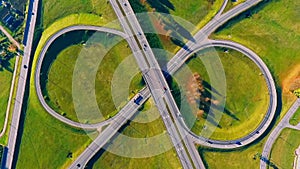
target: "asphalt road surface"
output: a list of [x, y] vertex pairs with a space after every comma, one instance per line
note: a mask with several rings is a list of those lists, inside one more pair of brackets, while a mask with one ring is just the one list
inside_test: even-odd
[[[36, 20], [36, 15], [33, 15], [30, 20], [29, 25], [30, 23], [27, 39], [27, 45], [25, 46], [23, 59], [22, 60], [22, 67], [20, 73], [20, 79], [19, 77], [17, 92], [14, 107], [11, 124], [8, 141], [7, 150], [7, 155], [3, 162], [4, 163], [4, 168], [8, 168], [9, 169], [13, 167], [13, 163], [15, 152], [16, 143], [19, 126], [19, 123], [22, 109], [26, 83], [27, 82], [28, 70], [28, 64], [30, 63], [30, 59], [33, 39], [34, 32]], [[32, 11], [28, 11], [28, 15], [32, 15], [32, 13], [36, 13], [37, 12], [38, 4], [38, 0], [30, 0], [31, 5], [33, 6]]]
[[[289, 121], [294, 114], [300, 106], [300, 99], [299, 97], [296, 101], [288, 111], [286, 114], [275, 128], [271, 133], [268, 138], [264, 146], [262, 154], [262, 159], [269, 159], [269, 157], [271, 150], [272, 147], [278, 137], [283, 129], [289, 126]], [[261, 160], [260, 163], [260, 169], [266, 169], [267, 165], [265, 161], [263, 160]]]

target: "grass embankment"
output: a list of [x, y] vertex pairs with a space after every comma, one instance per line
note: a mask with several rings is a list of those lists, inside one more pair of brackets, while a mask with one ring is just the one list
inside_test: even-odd
[[[84, 0], [80, 1], [76, 0], [70, 0], [66, 1], [62, 0], [46, 0], [42, 2], [43, 4], [43, 27], [44, 29], [48, 28], [51, 24], [58, 21], [59, 19], [64, 18], [70, 15], [78, 14], [82, 14], [85, 13], [85, 15], [89, 15], [89, 17], [87, 17], [85, 21], [87, 22], [91, 21], [91, 22], [95, 23], [99, 22], [106, 23], [116, 20], [117, 18], [109, 2], [105, 0]], [[77, 23], [72, 20], [65, 20], [67, 21], [63, 24], [73, 23], [71, 24]], [[79, 23], [84, 24], [84, 21]], [[76, 18], [74, 19], [78, 19], [80, 18]]]
[[[300, 41], [299, 32], [299, 10], [296, 9], [300, 5], [299, 1], [288, 0], [288, 1], [279, 0], [277, 1], [268, 2], [265, 7], [261, 7], [259, 11], [254, 14], [249, 18], [241, 19], [236, 19], [220, 31], [212, 36], [217, 39], [227, 39], [236, 41], [250, 48], [258, 54], [265, 62], [271, 71], [278, 85], [284, 80], [290, 67], [292, 67], [300, 62], [299, 51], [299, 45]], [[209, 151], [203, 151], [203, 155], [206, 162], [210, 168], [235, 169], [243, 168], [246, 166], [249, 168], [259, 168], [259, 159], [254, 160], [253, 157], [257, 152], [262, 152], [263, 144], [266, 140], [267, 136], [265, 138], [251, 146], [239, 150], [227, 152], [219, 152], [215, 150]], [[277, 123], [284, 115], [296, 98], [293, 94], [282, 93], [282, 102], [279, 102], [279, 109], [282, 105], [280, 116], [277, 120]], [[273, 152], [277, 150], [274, 149]]]
[[276, 165], [277, 167], [285, 169], [286, 168], [293, 168], [293, 165], [295, 157], [295, 151], [300, 145], [300, 131], [291, 129], [284, 129], [279, 136], [273, 146], [271, 152], [271, 157], [270, 161]]
[[300, 122], [300, 110], [298, 107], [298, 109], [292, 117], [289, 122], [290, 122], [291, 125], [295, 125], [295, 126], [299, 124]]
[[195, 34], [198, 28], [199, 29], [201, 28], [213, 18], [220, 8], [223, 2], [222, 0], [205, 0], [195, 1], [191, 0], [183, 2], [179, 0], [170, 0], [174, 7], [174, 10], [169, 10], [171, 15], [177, 16], [191, 23], [196, 26], [196, 30], [193, 30]]
[[0, 73], [0, 90], [1, 88], [0, 97], [0, 131], [3, 130], [6, 113], [7, 106], [10, 93], [10, 89], [13, 75], [14, 68], [15, 58], [11, 58], [13, 59], [9, 59], [9, 61], [4, 63], [4, 61], [3, 60], [2, 64], [6, 64], [4, 66], [0, 65], [1, 68]]
[[[48, 38], [56, 32], [65, 27], [72, 25], [87, 24], [102, 26], [115, 19], [115, 16], [112, 17], [113, 12], [109, 5], [103, 5], [109, 9], [104, 13], [103, 11], [102, 17], [91, 14], [85, 14], [89, 11], [82, 10], [82, 8], [88, 8], [91, 6], [84, 7], [87, 3], [82, 3], [78, 1], [65, 1], [57, 0], [56, 2], [48, 1], [49, 6], [54, 5], [53, 9], [44, 5], [41, 18], [42, 17], [45, 22], [43, 28], [45, 28], [34, 56], [33, 65], [33, 71], [31, 72], [30, 87], [29, 100], [28, 107], [24, 121], [23, 133], [21, 142], [20, 151], [18, 159], [17, 168], [59, 168], [63, 166], [67, 166], [81, 153], [91, 140], [85, 133], [79, 130], [71, 128], [63, 124], [56, 120], [47, 113], [40, 104], [35, 92], [34, 77], [36, 62], [40, 51]], [[73, 152], [73, 158], [68, 160], [67, 156], [69, 152]], [[98, 0], [102, 4], [106, 4], [107, 2], [103, 0]], [[63, 8], [59, 8], [63, 4], [67, 4]], [[94, 8], [102, 8], [101, 5]], [[67, 11], [72, 8], [72, 11]], [[52, 18], [51, 20], [46, 18]]]
[[[98, 159], [95, 159], [95, 163], [93, 164], [93, 168], [111, 168], [120, 169], [125, 167], [129, 169], [142, 168], [150, 168], [148, 169], [157, 168], [181, 168], [179, 160], [177, 157], [175, 149], [173, 148], [163, 153], [158, 155], [145, 158], [133, 158], [123, 157], [112, 153], [108, 151], [103, 152]], [[143, 110], [139, 112], [127, 126], [122, 130], [121, 134], [133, 138], [140, 138], [140, 139], [153, 137], [163, 133], [165, 133], [165, 127], [157, 109], [154, 104], [153, 100], [151, 99], [144, 104], [146, 104]], [[142, 145], [134, 145], [130, 144], [132, 145], [127, 145], [126, 151], [131, 152], [131, 154], [136, 154], [135, 150], [136, 151], [148, 151], [150, 149], [136, 148]], [[144, 145], [150, 144], [145, 139]], [[156, 145], [150, 145], [155, 149]], [[171, 144], [166, 142], [160, 142], [166, 144]], [[115, 140], [118, 140], [119, 135]], [[171, 141], [167, 140], [169, 142]]]
[[2, 161], [3, 157], [4, 148], [1, 144], [0, 146], [0, 164], [1, 164], [4, 162]]
[[[225, 108], [222, 112], [216, 107], [211, 107], [213, 110], [214, 116], [208, 115], [207, 119], [212, 125], [216, 125], [212, 121], [217, 122], [216, 115], [221, 113], [222, 117], [218, 124], [219, 126], [213, 132], [210, 138], [214, 139], [227, 140], [236, 139], [245, 136], [256, 128], [261, 120], [262, 120], [267, 110], [268, 100], [268, 92], [266, 83], [259, 69], [254, 62], [242, 54], [236, 51], [230, 49], [225, 52], [220, 48], [216, 48], [216, 51], [209, 49], [198, 53], [199, 57], [191, 59], [187, 64], [187, 67], [194, 73], [199, 73], [203, 80], [209, 84], [211, 84], [205, 65], [201, 60], [206, 60], [214, 55], [218, 55], [223, 65], [225, 76], [225, 82], [218, 82], [225, 85], [226, 85], [226, 101]], [[194, 133], [198, 134], [202, 131], [206, 120], [200, 117], [199, 117], [191, 129]], [[186, 114], [183, 112], [186, 122], [190, 116], [194, 116], [198, 113], [193, 111], [193, 114]], [[215, 93], [211, 92], [212, 98], [216, 98], [223, 92], [217, 91]], [[205, 88], [211, 91], [210, 86], [204, 84]], [[207, 130], [211, 130], [210, 126], [206, 126]], [[215, 85], [211, 87], [217, 89]], [[188, 97], [194, 93], [192, 93], [187, 95]]]
[[260, 161], [259, 158], [254, 159], [257, 153], [261, 152], [263, 146], [265, 141], [266, 141], [266, 138], [265, 138], [258, 143], [249, 147], [233, 151], [225, 151], [214, 149], [207, 149], [203, 147], [201, 147], [198, 149], [203, 160], [207, 167], [207, 168], [212, 169], [230, 169], [253, 168], [259, 168]]

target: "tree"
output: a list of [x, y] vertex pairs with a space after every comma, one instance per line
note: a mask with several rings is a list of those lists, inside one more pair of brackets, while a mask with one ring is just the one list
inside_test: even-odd
[[299, 98], [300, 98], [300, 88], [298, 89], [293, 91], [294, 94]]

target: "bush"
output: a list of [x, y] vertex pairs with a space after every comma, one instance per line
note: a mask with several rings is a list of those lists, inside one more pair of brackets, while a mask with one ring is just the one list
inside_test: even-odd
[[300, 98], [300, 88], [298, 89], [293, 91], [294, 94], [299, 98]]

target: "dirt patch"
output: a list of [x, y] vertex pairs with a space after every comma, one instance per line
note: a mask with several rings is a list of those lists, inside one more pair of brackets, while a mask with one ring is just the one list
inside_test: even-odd
[[198, 119], [203, 118], [205, 119], [207, 117], [211, 104], [215, 106], [218, 106], [220, 101], [212, 99], [211, 96], [205, 87], [203, 83], [204, 82], [200, 74], [196, 73], [194, 73], [193, 76], [191, 76], [187, 82], [187, 94], [186, 94], [188, 102], [191, 106], [193, 104], [197, 106], [198, 107], [198, 111], [194, 113]]
[[292, 94], [291, 90], [296, 90], [294, 89], [298, 87], [298, 84], [300, 87], [300, 64], [296, 65], [289, 70], [287, 74], [284, 78], [282, 82], [282, 88], [283, 94]]

